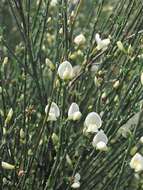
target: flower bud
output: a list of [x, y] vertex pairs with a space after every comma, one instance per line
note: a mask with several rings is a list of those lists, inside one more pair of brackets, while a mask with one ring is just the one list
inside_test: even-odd
[[130, 44], [127, 51], [130, 56], [133, 52], [133, 49], [131, 45], [132, 44]]
[[118, 88], [120, 84], [120, 81], [118, 79], [113, 85], [114, 90], [115, 89], [119, 89]]
[[114, 98], [114, 102], [117, 102], [115, 103], [119, 102], [119, 96], [117, 94]]
[[140, 143], [143, 144], [143, 135], [140, 139]]
[[74, 40], [74, 43], [79, 46], [84, 45], [86, 41], [85, 36], [83, 34], [79, 34], [81, 35], [76, 36]]
[[5, 121], [5, 125], [6, 125], [11, 121], [13, 114], [13, 109], [11, 108], [8, 113], [7, 117]]
[[57, 135], [55, 134], [57, 133], [53, 133], [52, 136], [52, 138], [54, 145], [57, 145], [59, 141], [59, 139]]
[[63, 33], [63, 28], [61, 27], [59, 31], [59, 34], [62, 35]]
[[8, 63], [8, 57], [5, 57], [3, 61], [3, 65], [9, 64]]
[[50, 59], [46, 58], [45, 63], [46, 61], [46, 65], [51, 69], [49, 70], [53, 71], [55, 70], [55, 66], [51, 61]]
[[21, 127], [20, 132], [20, 138], [23, 139], [25, 138], [25, 133], [23, 129]]
[[101, 100], [105, 101], [107, 98], [107, 94], [104, 92], [101, 96]]
[[142, 71], [140, 78], [142, 86], [143, 84], [143, 72]]
[[7, 131], [6, 127], [3, 127], [3, 135], [4, 137], [7, 133]]
[[3, 169], [11, 170], [14, 170], [15, 168], [15, 166], [6, 162], [3, 162], [2, 160], [1, 165]]
[[121, 41], [117, 41], [117, 46], [119, 50], [125, 52], [126, 51]]
[[66, 156], [66, 160], [68, 164], [72, 169], [73, 166], [72, 161], [68, 154]]

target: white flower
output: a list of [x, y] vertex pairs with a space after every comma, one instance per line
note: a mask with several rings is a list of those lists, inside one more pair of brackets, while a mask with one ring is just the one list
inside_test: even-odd
[[136, 153], [133, 157], [130, 162], [130, 167], [136, 171], [134, 172], [138, 172], [143, 171], [143, 156], [141, 155], [142, 154]]
[[106, 151], [107, 149], [108, 138], [107, 137], [103, 130], [100, 130], [94, 137], [92, 143], [93, 147], [94, 147], [99, 150]]
[[79, 107], [76, 103], [72, 103], [68, 111], [68, 119], [71, 120], [75, 121], [80, 119], [82, 114], [81, 113], [79, 109]]
[[79, 173], [76, 173], [74, 177], [74, 181], [72, 185], [70, 186], [74, 189], [76, 189], [80, 187], [80, 182], [79, 182], [81, 178]]
[[85, 36], [82, 34], [79, 35], [74, 38], [74, 43], [79, 46], [85, 44], [86, 40]]
[[1, 165], [3, 169], [6, 169], [11, 170], [15, 169], [15, 166], [6, 162], [3, 162], [2, 160]]
[[105, 50], [107, 49], [109, 44], [110, 44], [110, 39], [109, 38], [105, 39], [102, 40], [100, 37], [101, 36], [97, 33], [95, 36], [96, 44], [97, 42], [97, 48], [96, 46], [97, 50], [102, 50], [100, 49]]
[[[56, 103], [52, 102], [51, 105], [48, 116], [48, 121], [56, 121], [57, 119], [60, 115], [60, 111]], [[47, 114], [49, 106], [48, 104], [45, 108], [45, 113]]]
[[52, 6], [50, 7], [55, 7], [57, 5], [58, 1], [56, 0], [51, 0], [50, 5]]
[[78, 189], [80, 186], [80, 182], [78, 181], [79, 182], [75, 182], [70, 186], [74, 189]]
[[69, 80], [73, 78], [73, 68], [70, 62], [66, 61], [63, 62], [59, 65], [58, 72], [59, 77], [63, 80]]
[[80, 181], [81, 177], [79, 173], [76, 173], [74, 177], [74, 182], [77, 181], [75, 182]]
[[142, 86], [143, 84], [143, 72], [142, 71], [140, 78]]
[[85, 124], [84, 122], [85, 126], [85, 132], [89, 132], [93, 133], [98, 132], [98, 128], [100, 128], [102, 124], [102, 121], [99, 115], [95, 112], [92, 112], [88, 114], [85, 120]]

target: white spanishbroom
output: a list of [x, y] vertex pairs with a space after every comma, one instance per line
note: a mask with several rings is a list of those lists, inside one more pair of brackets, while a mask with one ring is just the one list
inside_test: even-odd
[[134, 172], [138, 172], [143, 171], [143, 157], [140, 153], [136, 153], [132, 158], [130, 162], [130, 167], [136, 171]]
[[72, 103], [68, 111], [68, 119], [70, 120], [77, 121], [75, 120], [80, 120], [80, 119], [82, 115], [79, 109], [79, 108], [78, 104], [74, 103]]
[[[59, 116], [60, 116], [60, 112], [59, 108], [55, 102], [52, 102], [50, 108], [50, 110], [49, 108], [49, 105], [48, 104], [45, 108], [45, 111], [46, 115], [48, 113], [48, 120], [49, 121], [56, 121]], [[49, 114], [48, 111], [48, 110], [49, 109]]]
[[97, 33], [95, 36], [96, 44], [97, 42], [97, 48], [96, 46], [97, 50], [106, 50], [108, 47], [110, 43], [110, 39], [109, 38], [105, 39], [102, 40], [100, 37], [101, 36]]
[[96, 112], [92, 112], [88, 114], [85, 120], [84, 125], [85, 125], [84, 132], [87, 133], [94, 133], [99, 131], [97, 130], [101, 127], [102, 123], [101, 117]]
[[80, 34], [74, 38], [74, 43], [78, 46], [84, 45], [86, 41], [86, 39], [84, 35], [82, 34]]
[[59, 77], [63, 80], [69, 80], [73, 78], [73, 68], [70, 62], [66, 61], [63, 62], [59, 65], [58, 72]]
[[70, 186], [74, 189], [78, 189], [80, 186], [80, 178], [81, 178], [79, 173], [76, 173], [74, 177], [74, 180], [72, 185]]
[[94, 147], [99, 150], [104, 151], [108, 150], [107, 149], [108, 138], [107, 137], [103, 130], [100, 130], [94, 137], [92, 143], [93, 147]]

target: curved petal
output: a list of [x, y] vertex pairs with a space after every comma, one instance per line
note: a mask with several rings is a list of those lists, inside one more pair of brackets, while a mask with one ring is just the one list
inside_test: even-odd
[[81, 177], [79, 173], [76, 173], [74, 177], [75, 178], [74, 181], [78, 181], [82, 178]]
[[104, 142], [100, 141], [101, 142], [97, 143], [96, 148], [97, 150], [106, 151], [108, 150], [106, 149], [108, 149], [106, 144]]
[[95, 112], [92, 112], [88, 114], [85, 120], [85, 124], [87, 128], [89, 125], [96, 125], [98, 129], [99, 128], [100, 128], [102, 124], [102, 121], [99, 115]]
[[106, 145], [108, 143], [108, 139], [106, 135], [103, 130], [101, 130], [94, 136], [93, 141], [93, 142], [95, 146], [100, 142], [102, 142]]
[[136, 171], [136, 172], [143, 171], [143, 156], [141, 154], [137, 153], [133, 156], [133, 157], [130, 162], [130, 167]]
[[79, 107], [78, 104], [77, 104], [73, 102], [70, 107], [68, 111], [68, 116], [75, 114], [74, 113], [79, 111]]
[[59, 65], [58, 72], [59, 77], [64, 80], [67, 79], [71, 79], [73, 76], [73, 69], [71, 64], [69, 63], [71, 62], [65, 61]]
[[[58, 119], [57, 118], [60, 116], [60, 112], [59, 108], [55, 102], [52, 102], [51, 105], [49, 112], [48, 120], [50, 121], [54, 121]], [[45, 112], [47, 115], [49, 105], [48, 104], [45, 108]]]
[[80, 186], [80, 182], [75, 182], [70, 186], [74, 189], [78, 189]]
[[101, 40], [100, 35], [97, 33], [95, 34], [95, 38], [97, 45], [101, 42]]

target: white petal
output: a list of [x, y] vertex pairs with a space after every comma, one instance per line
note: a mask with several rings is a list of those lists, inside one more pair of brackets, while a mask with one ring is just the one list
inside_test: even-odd
[[75, 176], [74, 176], [76, 181], [78, 181], [82, 178], [81, 177], [79, 173], [76, 173]]
[[95, 37], [96, 42], [98, 45], [101, 41], [100, 35], [97, 33], [96, 32]]
[[84, 35], [83, 34], [79, 34], [81, 35], [76, 36], [74, 40], [74, 43], [79, 46], [79, 45], [83, 45], [86, 41], [86, 39]]
[[80, 119], [82, 115], [80, 111], [76, 112], [73, 114], [73, 121], [75, 121], [80, 120]]
[[3, 169], [6, 169], [11, 170], [15, 169], [15, 166], [6, 162], [3, 162], [2, 160], [1, 165]]
[[102, 121], [99, 115], [95, 112], [92, 112], [88, 114], [85, 120], [85, 126], [88, 127], [91, 125], [93, 125], [97, 127], [98, 128], [100, 128], [102, 124]]
[[130, 162], [130, 167], [136, 171], [134, 172], [138, 172], [143, 171], [143, 156], [141, 155], [142, 154], [136, 153], [133, 157]]
[[68, 119], [70, 120], [74, 120], [75, 121], [80, 119], [81, 117], [81, 111], [80, 113], [78, 104], [74, 103], [72, 103], [68, 111]]
[[51, 0], [50, 4], [53, 8], [54, 7], [57, 5], [58, 1], [56, 0]]
[[[104, 142], [100, 141], [101, 142], [98, 142], [96, 146], [95, 146], [97, 150], [106, 151], [108, 150], [106, 149], [108, 149], [106, 144]], [[93, 145], [94, 147], [94, 144]]]
[[98, 128], [95, 124], [91, 124], [87, 127], [86, 128], [86, 132], [89, 133], [97, 133], [98, 132]]
[[[57, 119], [60, 115], [60, 111], [56, 103], [54, 102], [52, 102], [51, 105], [49, 112], [48, 120], [50, 121], [54, 121], [57, 120]], [[45, 113], [47, 114], [49, 105], [47, 105], [45, 109]]]
[[64, 62], [60, 64], [58, 70], [58, 74], [61, 79], [66, 80], [72, 79], [73, 75], [73, 69], [71, 63], [67, 61], [64, 61]]
[[49, 113], [48, 120], [49, 121], [56, 121], [57, 119], [55, 115], [56, 114]]
[[80, 186], [80, 182], [75, 182], [70, 186], [74, 189], [78, 189]]
[[105, 39], [103, 40], [102, 40], [98, 43], [97, 48], [99, 50], [104, 49], [102, 50], [106, 50], [108, 46], [110, 43], [110, 39]]
[[74, 114], [74, 113], [79, 111], [79, 107], [78, 104], [74, 103], [72, 103], [68, 111], [68, 115], [70, 115]]
[[105, 145], [108, 143], [108, 139], [106, 135], [103, 130], [101, 130], [94, 136], [93, 141], [93, 142], [95, 146], [100, 142], [101, 142], [105, 143]]
[[141, 83], [143, 86], [143, 71], [141, 74], [140, 80], [141, 78]]

